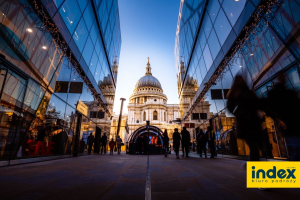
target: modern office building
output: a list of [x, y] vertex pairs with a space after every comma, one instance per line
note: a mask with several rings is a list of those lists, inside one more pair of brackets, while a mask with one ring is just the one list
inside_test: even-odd
[[[220, 145], [230, 150], [228, 154], [248, 155], [249, 151], [244, 142], [234, 138], [233, 129], [235, 122], [234, 117], [226, 109], [227, 95], [236, 74], [242, 75], [247, 82], [248, 86], [254, 90], [258, 97], [265, 97], [268, 90], [272, 88], [279, 73], [284, 72], [287, 80], [286, 86], [299, 94], [300, 86], [299, 72], [300, 44], [300, 22], [300, 17], [299, 13], [300, 1], [294, 0], [268, 0], [264, 1], [256, 0], [183, 0], [180, 6], [175, 45], [175, 54], [178, 71], [178, 92], [182, 111], [182, 122], [190, 120], [198, 120], [201, 115], [199, 111], [204, 101], [208, 101], [210, 105], [210, 111], [214, 113], [208, 120], [217, 134], [220, 146], [216, 148], [223, 150]], [[267, 138], [273, 147], [272, 151], [273, 157], [286, 157], [287, 153], [283, 135], [266, 115]], [[197, 85], [194, 92], [187, 91], [190, 85]], [[236, 141], [230, 146], [228, 141]]]
[[[92, 133], [97, 141], [103, 131], [110, 132], [99, 123], [98, 119], [110, 120], [112, 113], [112, 104], [117, 81], [118, 61], [121, 44], [121, 36], [118, 4], [118, 0], [39, 0], [35, 1], [17, 0], [0, 0], [0, 65], [1, 69], [0, 84], [0, 166], [34, 160], [22, 158], [48, 159], [52, 156], [75, 155], [84, 153], [88, 134]], [[92, 103], [96, 108], [91, 108]]]

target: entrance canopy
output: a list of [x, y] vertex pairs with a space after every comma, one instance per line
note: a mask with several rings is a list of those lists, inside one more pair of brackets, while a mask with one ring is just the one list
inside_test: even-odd
[[[147, 126], [143, 126], [141, 127], [134, 131], [134, 132], [130, 137], [128, 141], [130, 142], [128, 143], [135, 143], [138, 137], [141, 136], [145, 136], [148, 132]], [[154, 135], [158, 136], [158, 137], [161, 141], [161, 145], [163, 141], [162, 142], [162, 137], [163, 131], [157, 127], [155, 126], [149, 126], [149, 135]]]

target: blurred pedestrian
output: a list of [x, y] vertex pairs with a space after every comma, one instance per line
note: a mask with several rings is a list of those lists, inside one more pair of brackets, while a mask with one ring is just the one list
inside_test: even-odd
[[173, 146], [175, 151], [176, 157], [178, 160], [179, 158], [179, 149], [181, 138], [177, 128], [174, 129], [173, 138]]
[[118, 154], [122, 153], [121, 152], [122, 138], [121, 140], [120, 136], [117, 136], [116, 142]]
[[92, 149], [95, 139], [94, 137], [91, 132], [87, 139], [88, 147], [88, 153], [90, 156]]
[[200, 152], [200, 148], [199, 150], [200, 146], [199, 141], [200, 134], [200, 130], [203, 130], [201, 129], [197, 129], [196, 139], [197, 149], [196, 147], [197, 151], [197, 154], [201, 153]]
[[236, 118], [236, 125], [237, 137], [245, 140], [250, 150], [250, 161], [260, 161], [259, 150], [264, 151], [261, 149], [262, 137], [262, 133], [261, 120], [258, 115], [258, 110], [264, 111], [268, 115], [278, 122], [281, 126], [285, 127], [284, 123], [276, 118], [276, 114], [269, 109], [262, 99], [257, 98], [253, 91], [250, 90], [247, 85], [242, 76], [236, 76], [231, 89], [228, 95], [227, 108], [230, 112], [234, 114]]
[[187, 130], [186, 127], [183, 127], [183, 130], [181, 131], [182, 139], [182, 145], [183, 157], [184, 155], [184, 149], [186, 153], [186, 158], [189, 158], [188, 153], [189, 153], [190, 141], [190, 134]]
[[289, 156], [289, 160], [294, 161], [300, 161], [300, 138], [299, 127], [298, 123], [300, 122], [300, 107], [298, 98], [296, 92], [292, 90], [287, 88], [285, 84], [286, 80], [284, 73], [280, 73], [278, 77], [278, 81], [275, 85], [273, 89], [268, 92], [268, 102], [271, 108], [277, 113], [279, 118], [286, 124], [286, 129], [282, 130], [284, 134], [286, 141]]
[[106, 154], [106, 152], [107, 138], [106, 133], [104, 133], [104, 134], [101, 138], [101, 155], [102, 153]]
[[202, 150], [204, 153], [206, 159], [207, 157], [206, 152], [206, 148], [207, 138], [206, 133], [205, 135], [202, 129], [200, 129], [199, 134], [198, 140], [199, 148], [200, 157], [202, 158]]
[[113, 155], [113, 150], [115, 146], [115, 141], [114, 143], [113, 137], [109, 143], [110, 150], [110, 154]]
[[167, 156], [168, 151], [169, 153], [169, 139], [168, 134], [166, 128], [163, 134], [163, 148], [165, 155], [166, 158]]
[[215, 138], [215, 133], [209, 125], [207, 128], [206, 137], [207, 135], [208, 146], [210, 150], [211, 156], [210, 158], [214, 158], [215, 154], [215, 142], [216, 136]]

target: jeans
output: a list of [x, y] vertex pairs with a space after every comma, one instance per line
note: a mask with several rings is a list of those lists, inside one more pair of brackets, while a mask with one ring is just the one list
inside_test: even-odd
[[294, 136], [287, 136], [285, 137], [288, 151], [289, 156], [289, 160], [292, 161], [300, 161], [300, 137]]
[[118, 154], [120, 154], [121, 150], [121, 145], [118, 145], [117, 148]]
[[179, 157], [179, 145], [174, 145], [174, 149], [177, 157], [178, 155]]
[[184, 155], [184, 151], [185, 149], [186, 157], [188, 157], [189, 149], [189, 144], [188, 143], [186, 144], [182, 144], [183, 157]]
[[164, 145], [164, 152], [166, 155], [169, 151], [169, 146], [168, 145]]
[[207, 157], [206, 152], [206, 143], [201, 144], [200, 142], [199, 144], [199, 149], [200, 157], [202, 157], [202, 150], [204, 152], [205, 158]]
[[101, 145], [101, 155], [102, 153], [106, 154], [106, 145]]
[[208, 143], [210, 149], [211, 157], [212, 158], [214, 158], [215, 152], [215, 148], [214, 141], [213, 140], [209, 140]]

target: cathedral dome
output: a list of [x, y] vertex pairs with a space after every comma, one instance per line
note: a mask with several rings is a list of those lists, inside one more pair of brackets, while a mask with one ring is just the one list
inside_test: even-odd
[[142, 77], [137, 81], [137, 82], [135, 86], [136, 90], [137, 88], [146, 87], [156, 87], [160, 89], [162, 89], [160, 82], [159, 83], [158, 79], [151, 75], [146, 75]]
[[161, 84], [160, 83], [157, 78], [156, 79], [153, 75], [152, 77], [151, 69], [149, 61], [149, 57], [148, 60], [146, 67], [146, 71], [145, 76], [141, 77], [137, 82], [135, 86], [135, 90], [136, 89], [144, 87], [154, 87], [158, 88], [162, 90]]

